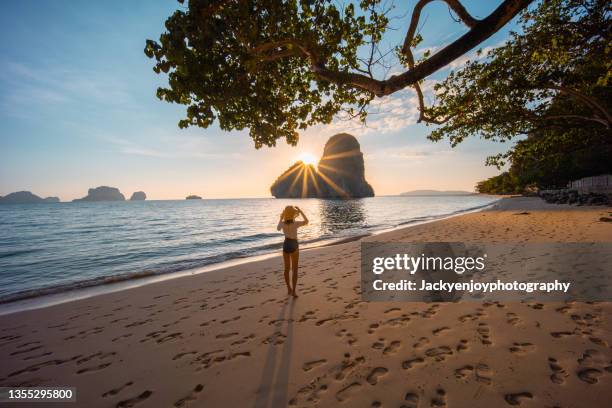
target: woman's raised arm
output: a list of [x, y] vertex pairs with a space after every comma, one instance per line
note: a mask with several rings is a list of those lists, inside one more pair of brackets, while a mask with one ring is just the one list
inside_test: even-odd
[[310, 222], [309, 221], [304, 212], [298, 207], [296, 207], [296, 208], [301, 215], [303, 219], [303, 224], [301, 225], [306, 225]]

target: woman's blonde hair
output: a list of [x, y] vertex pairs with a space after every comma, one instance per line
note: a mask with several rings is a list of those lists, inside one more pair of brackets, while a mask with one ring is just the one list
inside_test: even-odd
[[283, 221], [293, 221], [297, 216], [298, 212], [296, 208], [292, 206], [286, 206], [284, 210], [283, 211], [282, 217]]

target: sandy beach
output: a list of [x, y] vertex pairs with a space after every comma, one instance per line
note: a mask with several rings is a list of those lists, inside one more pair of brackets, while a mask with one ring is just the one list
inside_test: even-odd
[[[391, 407], [605, 407], [612, 399], [612, 303], [501, 303], [497, 302], [423, 303], [366, 303], [360, 299], [360, 241], [302, 251], [297, 299], [287, 298], [280, 256], [198, 275], [184, 277], [35, 310], [0, 316], [0, 386], [72, 386], [77, 388], [77, 401], [64, 406], [105, 407], [264, 407], [302, 406]], [[492, 209], [392, 231], [365, 240], [419, 242], [454, 241], [479, 242], [612, 242], [612, 225], [598, 220], [610, 213], [609, 208], [544, 204], [539, 198], [505, 198]]]

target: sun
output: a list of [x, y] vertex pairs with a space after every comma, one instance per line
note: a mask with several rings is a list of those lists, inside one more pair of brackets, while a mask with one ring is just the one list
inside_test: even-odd
[[317, 163], [317, 159], [315, 155], [311, 153], [307, 152], [302, 152], [298, 157], [297, 159], [307, 165], [313, 165]]

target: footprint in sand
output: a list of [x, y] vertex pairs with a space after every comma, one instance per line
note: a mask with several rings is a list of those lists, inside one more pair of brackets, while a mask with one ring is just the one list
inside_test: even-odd
[[328, 361], [325, 359], [319, 359], [321, 360], [316, 360], [305, 363], [304, 364], [302, 367], [303, 371], [307, 372], [317, 367], [326, 363]]
[[402, 327], [406, 325], [407, 323], [411, 321], [411, 318], [407, 316], [409, 315], [403, 314], [402, 315], [397, 317], [391, 318], [383, 322], [386, 326], [395, 327]]
[[447, 346], [439, 346], [441, 347], [437, 347], [431, 348], [425, 351], [425, 355], [434, 358], [437, 362], [445, 360], [445, 358], [453, 354], [453, 352], [451, 348]]
[[127, 328], [128, 328], [140, 326], [154, 321], [151, 319], [147, 319], [142, 321], [137, 321], [129, 324], [124, 327]]
[[109, 362], [107, 363], [103, 363], [96, 366], [88, 367], [83, 368], [78, 370], [76, 373], [79, 374], [83, 374], [89, 372], [99, 371], [111, 365], [113, 363]]
[[118, 337], [112, 339], [111, 342], [116, 342], [116, 341], [130, 337], [134, 334], [131, 333], [127, 333], [129, 334], [122, 335]]
[[577, 376], [583, 381], [590, 384], [594, 384], [598, 382], [598, 378], [603, 374], [601, 370], [593, 368], [589, 368], [585, 369], [582, 369], [577, 372]]
[[479, 316], [471, 314], [465, 314], [467, 315], [463, 315], [458, 318], [459, 321], [462, 322], [477, 320]]
[[343, 388], [339, 391], [336, 394], [336, 399], [341, 402], [345, 401], [358, 392], [358, 390], [362, 387], [361, 383], [357, 382], [355, 382]]
[[460, 339], [460, 340], [456, 347], [456, 351], [459, 352], [467, 350], [469, 348], [468, 345], [468, 340], [466, 339]]
[[555, 311], [561, 313], [566, 314], [570, 309], [571, 311], [571, 306], [565, 306], [555, 309]]
[[176, 360], [180, 359], [185, 356], [197, 354], [197, 351], [190, 351], [188, 352], [184, 352], [176, 354], [172, 359], [173, 361]]
[[223, 320], [219, 323], [223, 324], [226, 324], [233, 321], [239, 320], [242, 317], [240, 316], [235, 316], [235, 317], [228, 319]]
[[288, 401], [288, 406], [298, 406], [299, 404], [298, 398], [305, 398], [308, 402], [313, 403], [317, 403], [321, 398], [321, 394], [328, 390], [328, 384], [318, 384], [319, 379], [318, 379], [299, 389], [296, 396], [292, 398]]
[[390, 346], [385, 347], [383, 351], [383, 355], [395, 354], [399, 349], [401, 346], [401, 342], [399, 341], [393, 341], [388, 345]]
[[439, 335], [439, 334], [444, 332], [448, 330], [450, 330], [450, 328], [445, 326], [446, 327], [435, 328], [437, 329], [432, 330], [432, 333], [435, 335]]
[[48, 356], [53, 354], [53, 352], [44, 352], [37, 354], [28, 356], [23, 358], [22, 360], [25, 361], [36, 359], [43, 357]]
[[504, 397], [505, 401], [510, 405], [517, 406], [521, 404], [522, 400], [528, 399], [532, 399], [533, 395], [529, 392], [522, 392], [518, 393], [506, 394]]
[[[16, 355], [22, 354], [37, 350], [42, 348], [42, 346], [40, 345], [32, 345], [40, 342], [29, 342], [31, 343], [26, 343], [18, 346], [16, 347], [17, 351], [10, 353], [11, 356]], [[27, 346], [31, 346], [32, 347], [27, 347]], [[26, 347], [28, 348], [23, 348]]]
[[405, 403], [401, 405], [401, 408], [418, 408], [419, 398], [419, 396], [415, 393], [409, 392], [404, 396]]
[[477, 364], [475, 369], [476, 381], [480, 382], [484, 384], [489, 385], [492, 383], [493, 371], [488, 365], [483, 363], [478, 363], [480, 364]]
[[580, 366], [576, 373], [579, 379], [589, 384], [594, 384], [598, 382], [600, 377], [604, 374], [604, 370], [608, 372], [612, 372], [612, 366], [603, 367], [608, 363], [603, 353], [594, 349], [587, 349], [577, 361]]
[[299, 322], [301, 323], [306, 321], [309, 320], [316, 320], [315, 311], [306, 311], [298, 321]]
[[380, 325], [377, 323], [372, 323], [374, 324], [370, 324], [368, 332], [369, 334], [373, 334], [376, 329], [379, 328]]
[[102, 396], [104, 398], [109, 397], [107, 396], [112, 396], [116, 395], [123, 390], [128, 387], [134, 384], [132, 383], [134, 382], [130, 381], [120, 386], [103, 393]]
[[104, 359], [116, 355], [116, 353], [114, 352], [110, 352], [106, 353], [102, 352], [98, 352], [87, 356], [81, 357], [76, 361], [76, 364], [79, 365], [89, 361], [95, 358], [102, 359]]
[[430, 342], [428, 338], [424, 337], [421, 337], [417, 342], [413, 344], [413, 347], [416, 348], [420, 348], [422, 347]]
[[473, 373], [474, 369], [475, 368], [471, 365], [467, 365], [462, 367], [455, 370], [455, 377], [459, 379], [466, 379]]
[[152, 391], [148, 390], [146, 390], [137, 396], [126, 400], [120, 401], [116, 406], [116, 408], [128, 408], [133, 407], [139, 403], [149, 398], [153, 393]]
[[255, 334], [251, 334], [247, 336], [245, 336], [241, 339], [235, 341], [230, 344], [232, 345], [238, 345], [243, 344], [255, 338], [256, 337]]
[[233, 332], [229, 333], [225, 333], [216, 335], [216, 338], [219, 339], [223, 339], [233, 337], [239, 335], [239, 333], [237, 332]]
[[600, 338], [596, 337], [589, 337], [589, 340], [593, 343], [600, 346], [608, 348], [608, 343], [604, 340]]
[[185, 397], [180, 399], [174, 403], [174, 407], [177, 408], [182, 408], [186, 406], [188, 402], [191, 402], [196, 400], [198, 396], [199, 393], [203, 390], [204, 386], [201, 384], [197, 384], [193, 390]]
[[471, 365], [466, 365], [455, 370], [455, 377], [462, 380], [467, 380], [474, 373], [476, 381], [484, 384], [489, 385], [492, 383], [492, 376], [493, 372], [487, 364], [480, 363], [475, 366]]
[[550, 378], [553, 383], [558, 384], [563, 384], [565, 381], [565, 379], [568, 375], [566, 371], [558, 362], [555, 358], [549, 357], [548, 362], [549, 360], [549, 366], [552, 371]]
[[436, 396], [433, 397], [430, 402], [431, 403], [431, 407], [445, 407], [447, 406], [446, 401], [446, 392], [444, 389], [440, 388], [436, 390]]
[[332, 317], [328, 318], [322, 319], [315, 323], [316, 326], [321, 326], [331, 321], [335, 321], [336, 320]]
[[529, 352], [533, 352], [536, 348], [536, 346], [531, 343], [525, 342], [521, 343], [517, 342], [514, 342], [512, 347], [509, 348], [509, 351], [514, 354], [519, 355], [525, 355], [529, 353]]
[[385, 339], [382, 338], [378, 341], [372, 344], [371, 348], [378, 350], [383, 349], [385, 346]]
[[552, 332], [550, 333], [552, 337], [559, 338], [561, 338], [575, 335], [575, 333], [574, 332], [566, 331], [560, 331], [556, 332]]
[[529, 303], [531, 304], [527, 304], [527, 306], [535, 310], [540, 310], [544, 309], [544, 304], [540, 303]]
[[372, 385], [377, 385], [378, 381], [379, 381], [379, 377], [384, 376], [388, 371], [388, 369], [384, 367], [375, 367], [370, 373], [367, 378], [367, 382]]
[[177, 338], [180, 338], [182, 333], [180, 332], [175, 332], [159, 338], [158, 340], [157, 338], [157, 343], [161, 344], [162, 343], [173, 340]]
[[483, 345], [491, 345], [492, 343], [490, 339], [490, 331], [489, 326], [485, 323], [479, 323], [477, 330], [478, 335], [479, 333], [480, 340]]
[[336, 374], [334, 378], [339, 381], [344, 380], [355, 368], [359, 366], [365, 362], [365, 358], [362, 356], [358, 357], [353, 360], [350, 360], [350, 355], [345, 357], [348, 359], [343, 361], [340, 367], [336, 368]]
[[44, 367], [55, 365], [57, 366], [76, 360], [82, 356], [78, 355], [73, 357], [64, 359], [59, 359], [44, 361], [27, 367], [17, 371], [12, 371], [14, 372], [8, 374], [6, 378], [11, 377], [25, 373], [37, 371]]
[[424, 363], [424, 359], [420, 357], [416, 357], [402, 362], [402, 368], [407, 370], [412, 368], [416, 365], [419, 364]]
[[519, 316], [515, 313], [510, 312], [506, 314], [507, 323], [512, 325], [515, 326], [520, 324], [521, 322], [521, 320]]
[[346, 340], [348, 345], [354, 345], [357, 341], [357, 339], [352, 333], [348, 332], [346, 334]]

